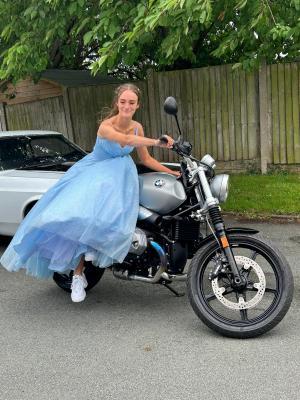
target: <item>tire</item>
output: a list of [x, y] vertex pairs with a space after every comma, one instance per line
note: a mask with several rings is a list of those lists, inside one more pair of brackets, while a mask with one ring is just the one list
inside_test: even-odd
[[[239, 262], [238, 267], [245, 278], [247, 285], [241, 293], [232, 288], [226, 274], [221, 274], [215, 279], [209, 281], [208, 276], [214, 266], [213, 257], [217, 257], [221, 252], [218, 244], [215, 240], [208, 243], [196, 253], [191, 262], [187, 280], [187, 288], [189, 300], [193, 309], [197, 315], [207, 326], [225, 336], [236, 338], [249, 338], [258, 336], [267, 332], [276, 326], [283, 318], [289, 309], [293, 295], [293, 277], [288, 263], [284, 256], [269, 242], [260, 236], [255, 236], [243, 234], [233, 234], [228, 236], [234, 255]], [[244, 309], [233, 309], [230, 307], [240, 307], [245, 300]], [[265, 291], [262, 288], [265, 280]], [[219, 284], [224, 285], [220, 288]], [[257, 302], [256, 306], [252, 305]]]
[[[84, 290], [88, 291], [94, 287], [100, 280], [102, 277], [104, 273], [104, 268], [95, 267], [91, 262], [89, 262], [85, 261], [85, 269], [84, 271], [88, 284], [87, 288]], [[73, 271], [69, 271], [71, 272], [68, 274], [61, 274], [57, 272], [54, 272], [53, 277], [54, 282], [62, 289], [67, 292], [71, 293], [71, 285], [72, 281]]]

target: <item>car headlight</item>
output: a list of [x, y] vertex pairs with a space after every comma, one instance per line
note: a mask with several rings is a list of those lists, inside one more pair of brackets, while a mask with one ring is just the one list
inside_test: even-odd
[[216, 176], [211, 180], [210, 186], [213, 196], [217, 198], [219, 201], [221, 203], [226, 201], [228, 195], [228, 191], [229, 175], [225, 174], [221, 174]]

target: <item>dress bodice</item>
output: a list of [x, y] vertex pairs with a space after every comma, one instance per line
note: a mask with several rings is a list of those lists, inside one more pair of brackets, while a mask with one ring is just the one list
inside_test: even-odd
[[[127, 145], [123, 147], [119, 144], [119, 143], [108, 140], [99, 136], [97, 136], [95, 144], [92, 153], [91, 153], [93, 157], [100, 161], [100, 160], [104, 160], [109, 158], [113, 158], [126, 156], [130, 154], [134, 148], [135, 147]], [[137, 135], [138, 131], [137, 127], [136, 129], [135, 127], [134, 134]]]
[[96, 142], [93, 149], [92, 154], [98, 161], [110, 158], [121, 157], [129, 155], [132, 151], [134, 147], [132, 146], [126, 146], [122, 147], [119, 143], [111, 141], [101, 137], [97, 136]]

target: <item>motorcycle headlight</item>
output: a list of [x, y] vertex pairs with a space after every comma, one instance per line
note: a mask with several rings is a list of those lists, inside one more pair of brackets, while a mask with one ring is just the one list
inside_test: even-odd
[[208, 154], [207, 154], [201, 159], [201, 163], [202, 163], [213, 169], [216, 167], [215, 160]]
[[225, 174], [222, 174], [215, 176], [212, 180], [210, 184], [211, 192], [212, 190], [212, 195], [218, 199], [220, 203], [225, 202], [227, 198], [228, 194], [229, 175]]

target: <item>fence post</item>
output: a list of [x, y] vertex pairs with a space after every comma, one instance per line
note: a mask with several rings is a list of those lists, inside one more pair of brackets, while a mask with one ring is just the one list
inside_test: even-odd
[[5, 110], [5, 103], [0, 103], [0, 131], [4, 131], [8, 130], [7, 126], [7, 122]]
[[[148, 69], [147, 72], [147, 81], [148, 103], [149, 110], [148, 111], [150, 118], [149, 117], [150, 127], [151, 136], [152, 138], [154, 133], [156, 136], [158, 132], [160, 132], [159, 128], [157, 125], [157, 106], [155, 102], [156, 102], [157, 96], [156, 90], [154, 86], [154, 72], [152, 69]], [[152, 147], [150, 151], [155, 158], [160, 159], [160, 153], [158, 148], [154, 147]]]
[[259, 70], [259, 107], [260, 129], [259, 133], [260, 147], [260, 164], [261, 174], [267, 174], [267, 166], [270, 161], [270, 125], [268, 119], [268, 93], [267, 70], [267, 65], [265, 60], [263, 60], [260, 65]]
[[74, 141], [74, 134], [72, 121], [71, 116], [70, 104], [69, 99], [68, 88], [64, 87], [63, 88], [63, 97], [64, 111], [67, 129], [67, 134], [69, 139], [73, 141]]

